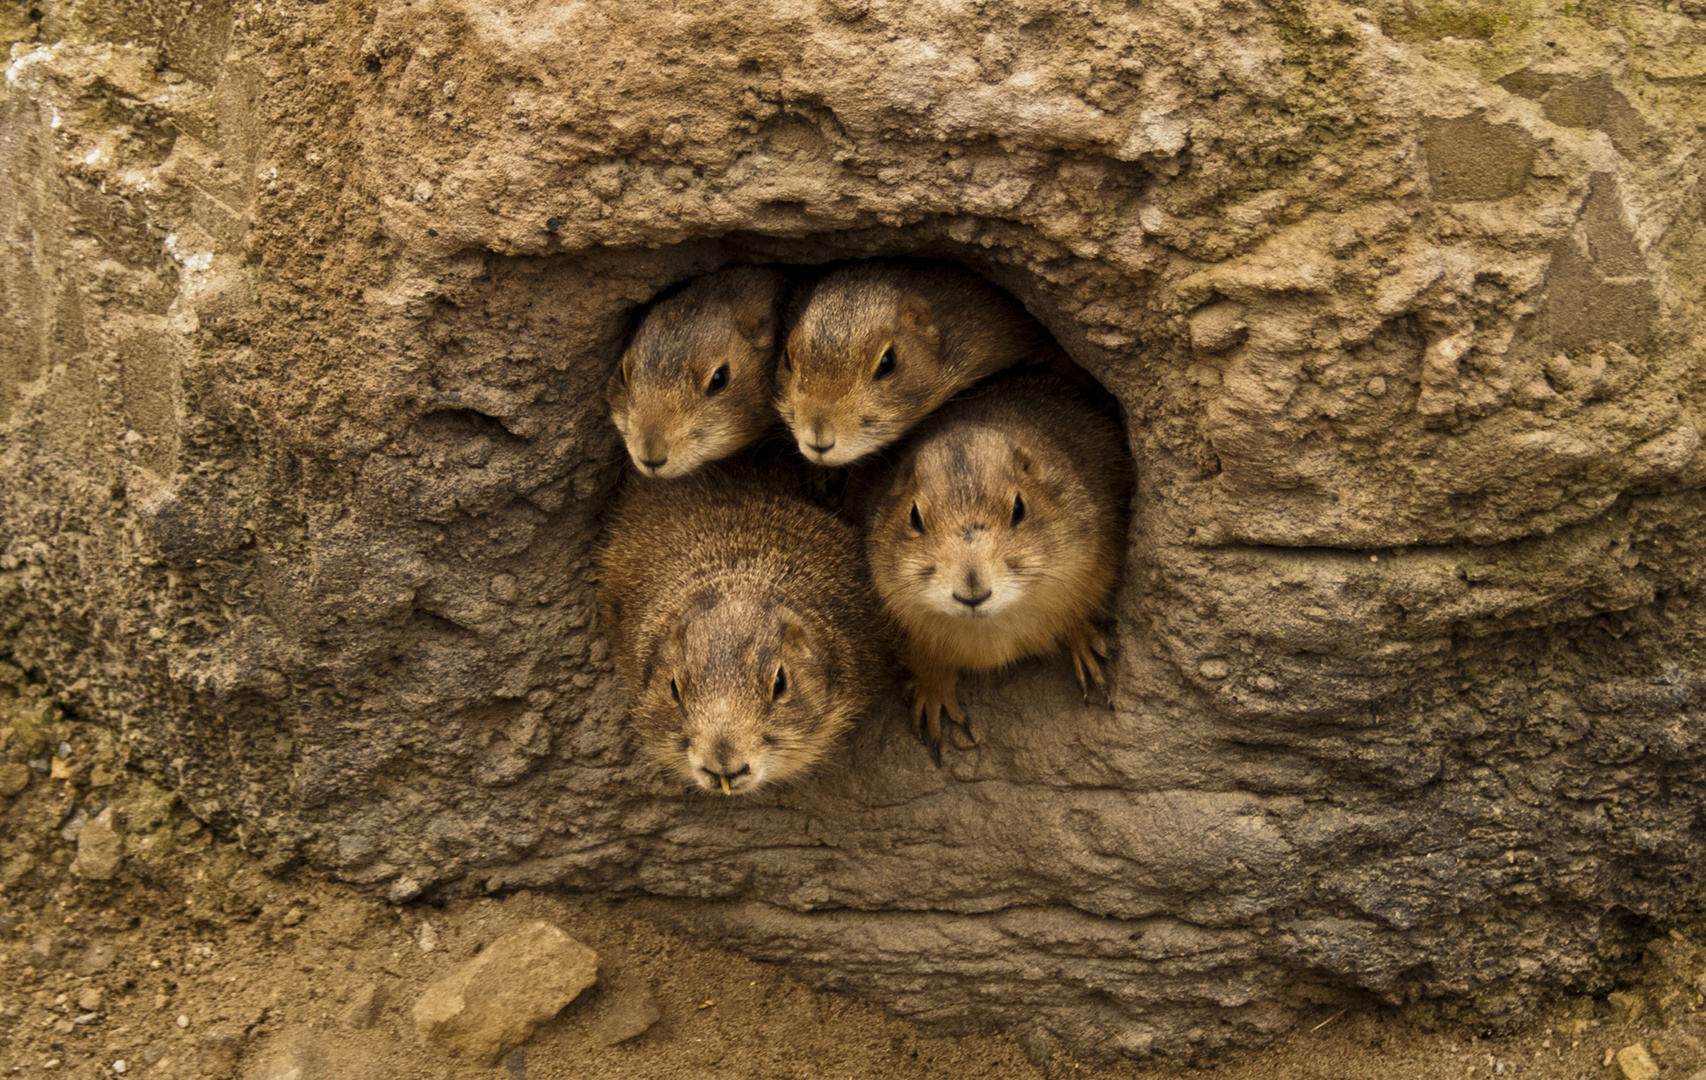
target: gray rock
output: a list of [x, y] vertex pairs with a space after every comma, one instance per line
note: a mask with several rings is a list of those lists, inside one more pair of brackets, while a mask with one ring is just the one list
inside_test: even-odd
[[106, 970], [116, 962], [118, 955], [116, 946], [101, 942], [93, 942], [81, 951], [71, 965], [75, 973], [81, 976], [90, 976]]
[[623, 986], [617, 990], [609, 1007], [592, 1029], [591, 1038], [601, 1045], [614, 1045], [645, 1033], [661, 1018], [661, 1011], [650, 987], [642, 982]]
[[426, 988], [411, 1012], [421, 1036], [455, 1056], [480, 1064], [493, 1065], [597, 980], [597, 955], [560, 929], [539, 920], [503, 935], [481, 952]]

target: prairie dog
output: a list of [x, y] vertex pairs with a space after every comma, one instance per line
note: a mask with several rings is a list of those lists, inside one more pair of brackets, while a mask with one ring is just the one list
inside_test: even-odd
[[689, 282], [682, 290], [657, 302], [645, 313], [607, 386], [606, 394], [614, 423], [637, 470], [649, 477], [676, 478], [746, 447], [765, 433], [775, 421], [772, 402], [784, 283], [783, 272], [769, 267], [729, 266]]
[[1059, 351], [1046, 331], [1011, 296], [965, 268], [950, 263], [888, 260], [859, 263], [831, 272], [811, 288], [790, 331], [778, 374], [778, 410], [794, 435], [803, 456], [817, 465], [840, 466], [889, 444], [962, 389], [996, 371], [1019, 364], [1048, 361]]
[[606, 631], [631, 700], [634, 723], [648, 752], [666, 769], [707, 790], [743, 795], [802, 774], [823, 758], [883, 685], [892, 630], [869, 583], [856, 530], [803, 500], [706, 473], [679, 481], [631, 483], [619, 503], [601, 554], [600, 605]]
[[1103, 611], [1119, 574], [1126, 534], [1132, 466], [1120, 428], [1057, 375], [1025, 374], [973, 390], [922, 424], [872, 507], [867, 542], [875, 587], [904, 634], [904, 657], [914, 676], [913, 714], [923, 739], [940, 761], [941, 712], [963, 727], [967, 726], [955, 690], [960, 671], [989, 671], [1065, 644], [1082, 688], [1104, 685], [1098, 657], [1106, 648], [1091, 619]]

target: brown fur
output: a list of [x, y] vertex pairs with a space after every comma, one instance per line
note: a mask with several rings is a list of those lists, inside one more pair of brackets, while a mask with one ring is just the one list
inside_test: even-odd
[[645, 314], [606, 388], [613, 422], [622, 435], [634, 466], [645, 476], [673, 479], [738, 451], [758, 440], [774, 423], [773, 400], [784, 282], [782, 271], [770, 267], [730, 266], [692, 281], [678, 292], [657, 302]]
[[[633, 705], [633, 720], [647, 750], [665, 769], [709, 790], [744, 793], [803, 774], [827, 754], [883, 685], [892, 632], [869, 583], [856, 530], [802, 500], [709, 473], [681, 480], [629, 484], [617, 507], [601, 556], [600, 602], [604, 625]], [[785, 674], [784, 691], [773, 696], [779, 667]]]
[[[1066, 644], [1082, 687], [1104, 684], [1096, 655], [1105, 648], [1092, 620], [1103, 612], [1118, 577], [1126, 534], [1132, 468], [1118, 425], [1056, 375], [1025, 374], [978, 388], [944, 408], [919, 429], [871, 511], [867, 543], [876, 588], [904, 633], [906, 660], [914, 675], [914, 716], [927, 743], [939, 754], [942, 711], [962, 726], [966, 725], [954, 688], [960, 671], [988, 671]], [[1014, 525], [1016, 498], [1022, 499], [1023, 513]], [[923, 530], [913, 527], [914, 506]]]
[[[1047, 333], [1014, 298], [965, 268], [950, 263], [886, 260], [857, 263], [828, 274], [810, 290], [790, 331], [778, 378], [778, 409], [808, 460], [820, 465], [841, 466], [889, 444], [962, 389], [992, 373], [1015, 365], [1049, 362], [1060, 352]], [[892, 373], [880, 375], [884, 353], [894, 349]]]

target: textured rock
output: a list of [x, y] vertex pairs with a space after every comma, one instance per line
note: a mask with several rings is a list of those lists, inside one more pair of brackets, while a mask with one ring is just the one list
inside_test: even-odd
[[[1600, 941], [1681, 910], [1702, 889], [1704, 457], [1701, 453], [1706, 19], [1699, 4], [1585, 5], [1573, 16], [1501, 5], [1168, 0], [1152, 5], [822, 3], [492, 5], [452, 0], [168, 6], [41, 3], [42, 21], [17, 27], [0, 109], [0, 476], [0, 632], [13, 663], [64, 689], [72, 715], [122, 734], [124, 758], [281, 863], [296, 856], [402, 901], [433, 891], [564, 886], [672, 897], [687, 926], [929, 1022], [1010, 1026], [1039, 1054], [1179, 1053], [1260, 1040], [1326, 997], [1526, 1001], [1541, 984], [1609, 989]], [[1063, 663], [1034, 663], [965, 692], [981, 740], [933, 770], [889, 699], [818, 779], [741, 803], [689, 798], [636, 755], [592, 605], [591, 548], [622, 461], [598, 393], [636, 308], [667, 285], [735, 260], [805, 264], [904, 252], [961, 260], [1011, 290], [1123, 404], [1138, 474], [1131, 547], [1112, 626], [1114, 710], [1081, 707]]]
[[10, 797], [22, 792], [28, 785], [31, 778], [31, 772], [27, 765], [17, 762], [0, 763], [0, 796]]
[[1615, 1056], [1615, 1063], [1621, 1080], [1658, 1080], [1660, 1072], [1648, 1051], [1639, 1043], [1623, 1047]]
[[543, 922], [535, 922], [508, 933], [425, 989], [411, 1012], [421, 1036], [444, 1047], [452, 1055], [478, 1064], [493, 1065], [597, 980], [597, 955], [560, 929]]
[[123, 838], [113, 826], [113, 811], [109, 808], [85, 825], [77, 834], [77, 856], [72, 865], [73, 871], [83, 877], [95, 880], [109, 880], [117, 874], [123, 862]]
[[347, 1027], [360, 1030], [372, 1027], [378, 1020], [384, 1010], [386, 995], [377, 984], [367, 984], [356, 991], [340, 1016], [341, 1022]]

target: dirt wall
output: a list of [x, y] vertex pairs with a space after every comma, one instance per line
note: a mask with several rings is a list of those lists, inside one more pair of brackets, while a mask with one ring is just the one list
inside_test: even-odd
[[[1607, 941], [1693, 902], [1701, 886], [1703, 549], [1701, 124], [1706, 108], [1706, 7], [1685, 3], [1486, 4], [885, 2], [625, 4], [41, 2], [0, 19], [11, 50], [0, 117], [0, 307], [0, 647], [78, 718], [115, 733], [115, 754], [280, 866], [302, 860], [400, 899], [528, 886], [666, 896], [695, 930], [928, 1022], [1012, 1027], [1038, 1056], [1184, 1053], [1262, 1039], [1299, 1006], [1368, 991], [1390, 1002], [1441, 996], [1496, 1016], [1539, 987], [1603, 981]], [[1113, 709], [1081, 705], [1064, 663], [1035, 663], [972, 688], [980, 741], [933, 767], [892, 694], [816, 780], [738, 802], [691, 797], [637, 756], [592, 600], [590, 549], [623, 462], [600, 393], [633, 312], [663, 287], [731, 261], [807, 264], [892, 253], [958, 259], [1012, 291], [1122, 403], [1137, 469], [1132, 536], [1114, 624]]]

